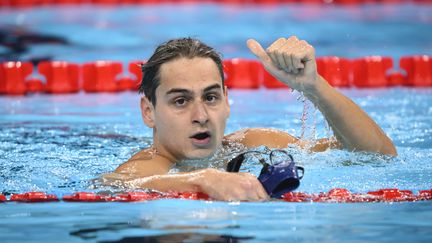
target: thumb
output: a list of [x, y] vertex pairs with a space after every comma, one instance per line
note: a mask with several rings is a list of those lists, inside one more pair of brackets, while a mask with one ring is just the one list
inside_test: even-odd
[[248, 39], [247, 41], [247, 45], [251, 52], [264, 64], [271, 62], [271, 58], [268, 56], [266, 52], [260, 44], [256, 40], [252, 39]]

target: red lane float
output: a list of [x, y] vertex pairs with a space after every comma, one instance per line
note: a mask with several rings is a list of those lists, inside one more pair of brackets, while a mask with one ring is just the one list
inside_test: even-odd
[[129, 67], [128, 68], [129, 72], [135, 76], [133, 79], [134, 80], [134, 84], [132, 88], [132, 90], [138, 90], [143, 76], [141, 65], [145, 64], [145, 61], [133, 61], [129, 63]]
[[290, 192], [283, 195], [283, 200], [289, 202], [339, 202], [337, 203], [346, 202], [352, 202], [350, 203], [359, 202], [404, 202], [432, 200], [432, 190], [424, 190], [420, 191], [418, 195], [414, 195], [412, 191], [406, 190], [400, 190], [395, 188], [389, 189], [382, 189], [375, 191], [371, 191], [366, 194], [351, 193], [349, 190], [340, 188], [335, 188], [326, 193], [312, 194], [308, 194], [300, 192]]
[[21, 95], [25, 94], [27, 90], [25, 82], [26, 78], [33, 72], [33, 67], [32, 63], [28, 62], [14, 62], [10, 61], [12, 62], [7, 62], [1, 63], [0, 68], [0, 94], [17, 95]]
[[335, 87], [350, 87], [350, 82], [351, 64], [349, 60], [345, 58], [341, 58], [333, 56], [327, 57], [320, 57], [316, 59], [317, 65], [318, 73], [327, 80], [329, 84]]
[[[259, 4], [274, 5], [281, 3], [281, 1], [279, 0], [255, 0], [254, 3]], [[287, 0], [283, 2], [286, 3], [295, 3], [296, 1], [297, 0], [293, 0], [289, 1]]]
[[333, 2], [337, 4], [346, 5], [354, 5], [363, 3], [363, 1], [361, 0], [334, 0]]
[[[288, 202], [314, 202], [337, 203], [355, 203], [378, 202], [408, 202], [432, 200], [432, 190], [421, 190], [416, 194], [409, 190], [402, 190], [395, 188], [382, 189], [361, 194], [359, 193], [353, 193], [346, 189], [342, 188], [335, 188], [325, 193], [311, 194], [300, 192], [290, 192], [283, 195], [282, 200]], [[130, 192], [112, 195], [104, 194], [98, 194], [91, 192], [77, 192], [70, 195], [63, 196], [62, 200], [66, 202], [133, 202], [154, 200], [163, 199], [178, 199], [201, 200], [212, 200], [208, 195], [200, 192], [170, 192], [166, 193], [148, 192]], [[21, 194], [14, 194], [8, 199], [4, 195], [0, 194], [0, 202], [51, 202], [60, 200], [54, 195], [48, 195], [43, 192], [28, 192]]]
[[375, 87], [375, 88], [388, 86], [388, 82], [386, 76], [387, 71], [393, 67], [393, 60], [389, 57], [373, 56], [369, 56], [371, 57], [366, 57], [353, 60], [353, 85], [357, 87]]
[[401, 58], [399, 63], [400, 67], [406, 71], [407, 75], [406, 82], [403, 84], [410, 86], [423, 87], [432, 86], [432, 58], [425, 55], [419, 56], [407, 56]]
[[287, 85], [278, 80], [273, 76], [266, 70], [265, 69], [261, 63], [259, 63], [260, 68], [262, 71], [263, 79], [262, 77], [263, 81], [262, 83], [265, 88], [274, 89], [285, 88], [289, 88]]
[[124, 76], [119, 79], [118, 78], [117, 85], [117, 91], [123, 91], [135, 89], [136, 85], [136, 81], [130, 77], [128, 76]]
[[[142, 61], [133, 61], [128, 63], [127, 74], [123, 72], [122, 62], [102, 61], [87, 63], [81, 66], [77, 64], [59, 61], [40, 62], [38, 68], [39, 74], [45, 77], [45, 84], [37, 78], [29, 76], [33, 71], [33, 65], [28, 62], [6, 62], [0, 63], [0, 94], [13, 95], [22, 95], [29, 92], [64, 93], [78, 92], [82, 89], [86, 92], [115, 92], [127, 90], [138, 90], [142, 77], [140, 64], [146, 63]], [[419, 56], [403, 56], [399, 61], [400, 70], [393, 68], [393, 60], [389, 57], [373, 56], [360, 58], [352, 60], [334, 56], [316, 57], [318, 73], [324, 77], [332, 86], [337, 87], [380, 88], [401, 85], [415, 87], [432, 87], [432, 57], [425, 55]], [[269, 88], [287, 88], [287, 86], [270, 75], [259, 61], [250, 59], [236, 58], [223, 60], [225, 77], [225, 83], [228, 88], [255, 89], [262, 87]]]
[[88, 192], [76, 192], [75, 194], [63, 196], [63, 201], [72, 202], [105, 202], [109, 196], [103, 195], [99, 195], [94, 193]]
[[24, 202], [48, 202], [59, 201], [59, 200], [56, 195], [47, 194], [43, 192], [26, 192], [28, 193], [18, 194], [14, 194], [10, 197], [9, 201]]
[[405, 85], [406, 83], [406, 76], [401, 73], [402, 72], [397, 71], [393, 71], [389, 73], [388, 73], [386, 77], [388, 81], [389, 86], [398, 86]]
[[117, 82], [117, 76], [121, 74], [123, 70], [121, 62], [107, 61], [96, 61], [98, 62], [85, 63], [83, 66], [83, 87], [84, 91], [89, 92], [113, 92], [118, 91]]
[[39, 73], [45, 76], [46, 80], [45, 91], [48, 93], [72, 93], [80, 91], [80, 86], [79, 82], [80, 78], [80, 70], [78, 64], [70, 63], [62, 61], [43, 61], [38, 64], [38, 69]]
[[46, 4], [51, 4], [64, 5], [81, 4], [91, 2], [87, 0], [43, 0], [46, 1]]
[[254, 75], [252, 74], [258, 72], [257, 67], [254, 61], [246, 59], [238, 58], [223, 60], [224, 69], [226, 77], [225, 78], [225, 85], [229, 88], [252, 89], [257, 89], [260, 85], [260, 76]]
[[26, 86], [26, 92], [35, 93], [43, 92], [45, 90], [45, 86], [43, 82], [39, 79], [35, 78], [30, 78], [29, 80], [28, 78], [25, 84]]
[[122, 0], [91, 0], [90, 2], [97, 4], [108, 5], [116, 5], [122, 2], [120, 1]]

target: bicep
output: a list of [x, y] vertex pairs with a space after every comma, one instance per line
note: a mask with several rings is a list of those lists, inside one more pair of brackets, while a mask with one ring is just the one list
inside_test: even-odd
[[249, 129], [244, 129], [228, 135], [225, 137], [226, 139], [238, 142], [248, 147], [252, 147], [265, 146], [271, 148], [286, 148], [290, 144], [297, 143], [298, 139], [291, 135], [285, 132], [278, 130], [274, 129], [260, 128], [251, 128]]
[[[283, 131], [278, 130], [274, 129], [260, 128], [250, 128], [241, 130], [228, 135], [225, 138], [242, 144], [249, 148], [261, 146], [265, 146], [272, 149], [276, 149], [287, 148], [291, 144], [295, 144], [302, 148], [309, 147], [311, 141], [301, 140]], [[342, 144], [334, 138], [323, 138], [315, 141], [315, 142], [310, 148], [311, 151], [317, 152], [324, 151], [329, 148], [342, 148]]]

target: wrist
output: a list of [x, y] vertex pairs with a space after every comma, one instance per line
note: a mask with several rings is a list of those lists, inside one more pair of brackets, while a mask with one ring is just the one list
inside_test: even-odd
[[200, 170], [192, 174], [188, 180], [188, 184], [189, 183], [191, 187], [195, 188], [195, 191], [203, 191], [204, 186], [205, 188], [206, 183], [210, 183], [209, 182], [219, 171], [215, 169], [211, 168], [208, 168]]
[[312, 88], [304, 92], [305, 97], [314, 103], [319, 101], [325, 94], [331, 86], [328, 83], [324, 78], [319, 75], [318, 74], [314, 83], [316, 84]]

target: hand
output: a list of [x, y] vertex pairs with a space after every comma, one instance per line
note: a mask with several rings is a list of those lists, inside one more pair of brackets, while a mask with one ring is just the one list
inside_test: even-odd
[[305, 95], [312, 94], [316, 91], [318, 82], [320, 81], [318, 77], [315, 56], [315, 49], [305, 41], [301, 40], [294, 36], [292, 36], [287, 39], [281, 37], [276, 41], [265, 51], [261, 45], [256, 41], [250, 38], [247, 42], [247, 45], [251, 52], [258, 57], [268, 72], [280, 81], [286, 84], [297, 91], [305, 93]]
[[196, 183], [200, 191], [206, 193], [212, 198], [217, 200], [232, 201], [258, 201], [267, 200], [269, 197], [259, 181], [255, 176], [249, 173], [236, 173], [224, 172], [213, 169], [204, 169], [202, 176], [195, 177], [191, 180]]

